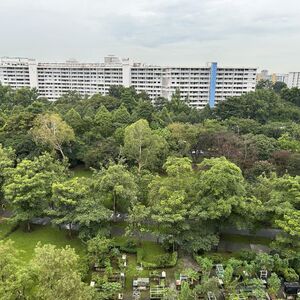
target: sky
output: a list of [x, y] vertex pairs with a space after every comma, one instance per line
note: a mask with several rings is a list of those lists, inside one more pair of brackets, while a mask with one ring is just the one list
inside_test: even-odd
[[64, 61], [71, 58], [89, 62], [102, 62], [105, 55], [112, 54], [122, 57], [128, 57], [148, 64], [202, 66], [208, 62], [215, 61], [224, 66], [250, 66], [277, 72], [300, 71], [300, 0], [0, 0], [0, 56], [12, 56], [36, 58], [40, 61]]

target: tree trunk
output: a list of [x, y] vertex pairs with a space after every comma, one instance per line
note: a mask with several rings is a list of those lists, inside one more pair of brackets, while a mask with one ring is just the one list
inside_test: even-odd
[[58, 146], [56, 147], [58, 151], [59, 151], [61, 155], [63, 160], [65, 159], [65, 156], [61, 146], [60, 145], [56, 145]]
[[30, 221], [27, 221], [27, 231], [30, 232], [31, 230]]
[[73, 237], [72, 236], [72, 223], [69, 223], [69, 238]]
[[113, 194], [113, 204], [114, 216], [113, 220], [114, 219], [115, 222], [116, 220], [116, 195], [114, 191]]

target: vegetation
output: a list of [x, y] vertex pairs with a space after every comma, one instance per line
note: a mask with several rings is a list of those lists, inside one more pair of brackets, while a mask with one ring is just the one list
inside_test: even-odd
[[[236, 299], [237, 295], [246, 295], [260, 299], [266, 291], [274, 298], [280, 293], [281, 278], [288, 281], [299, 280], [300, 266], [300, 199], [300, 89], [289, 89], [283, 85], [260, 82], [256, 91], [237, 97], [231, 97], [211, 109], [207, 107], [199, 112], [180, 100], [179, 90], [174, 94], [171, 101], [161, 98], [152, 103], [146, 93], [137, 93], [133, 88], [111, 87], [109, 96], [95, 95], [85, 98], [71, 91], [54, 103], [40, 98], [35, 90], [23, 89], [15, 91], [0, 85], [0, 201], [5, 217], [0, 219], [0, 260], [2, 274], [0, 284], [0, 299], [113, 299], [119, 291], [127, 293], [132, 286], [132, 280], [164, 267], [173, 276], [166, 278], [173, 281], [186, 271], [189, 279], [181, 285], [181, 291], [170, 290], [164, 281], [164, 299], [192, 299], [197, 296], [206, 297], [208, 292], [217, 294], [221, 291], [218, 282], [222, 280], [229, 299]], [[229, 244], [250, 243], [263, 244], [272, 254], [254, 254], [243, 251], [232, 254], [214, 253], [221, 240]], [[255, 238], [223, 233], [224, 228], [247, 229], [253, 232], [262, 228], [278, 230], [275, 238]], [[194, 256], [192, 271], [189, 266], [178, 269], [178, 260], [187, 259]], [[262, 283], [259, 271], [268, 271], [267, 290]], [[218, 262], [225, 266], [223, 277], [213, 268]], [[53, 227], [32, 225], [49, 219]], [[125, 283], [119, 277], [121, 273], [128, 273]], [[86, 282], [91, 278], [95, 285], [93, 290]], [[129, 256], [125, 260], [121, 257], [125, 252]]]

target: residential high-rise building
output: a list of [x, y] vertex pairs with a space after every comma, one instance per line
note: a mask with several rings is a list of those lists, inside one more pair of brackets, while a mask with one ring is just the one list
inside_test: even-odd
[[231, 96], [239, 96], [255, 89], [257, 68], [251, 67], [219, 67], [216, 62], [204, 66], [186, 67], [148, 65], [140, 63], [135, 63], [128, 59], [120, 59], [115, 56], [111, 55], [104, 58], [104, 63], [80, 63], [75, 60], [69, 60], [63, 63], [41, 63], [33, 59], [23, 58], [0, 58], [0, 83], [16, 88], [25, 87], [37, 88], [40, 95], [54, 101], [70, 90], [74, 90], [84, 95], [92, 95], [96, 93], [108, 94], [110, 86], [114, 85], [133, 86], [139, 92], [145, 91], [153, 101], [161, 96], [170, 100], [174, 92], [179, 88], [182, 99], [187, 101], [190, 106], [197, 108], [203, 108], [208, 104], [212, 107], [217, 103]]
[[300, 72], [290, 72], [288, 75], [288, 79], [287, 84], [289, 88], [296, 87], [300, 88]]

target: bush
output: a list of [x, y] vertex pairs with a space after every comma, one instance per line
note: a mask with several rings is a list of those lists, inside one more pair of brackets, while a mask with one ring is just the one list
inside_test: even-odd
[[237, 258], [241, 260], [249, 262], [254, 260], [256, 256], [256, 253], [253, 252], [248, 250], [242, 250], [237, 253]]
[[177, 252], [172, 252], [174, 253], [169, 253], [161, 255], [155, 256], [155, 262], [148, 262], [138, 259], [142, 256], [140, 255], [138, 255], [138, 257], [137, 262], [142, 264], [142, 266], [146, 269], [164, 268], [168, 267], [173, 267], [177, 264], [178, 254]]
[[293, 268], [285, 268], [281, 270], [280, 269], [279, 274], [283, 276], [286, 281], [290, 282], [297, 281], [299, 280], [299, 276]]
[[120, 251], [123, 252], [131, 254], [136, 254], [137, 252], [137, 245], [134, 241], [130, 240], [129, 240], [124, 243], [115, 243], [115, 246], [118, 247], [119, 247]]
[[215, 263], [225, 263], [227, 261], [227, 257], [225, 257], [221, 254], [217, 253], [212, 253], [214, 254], [211, 254], [207, 257]]

